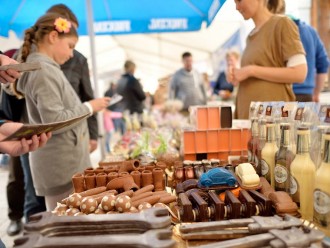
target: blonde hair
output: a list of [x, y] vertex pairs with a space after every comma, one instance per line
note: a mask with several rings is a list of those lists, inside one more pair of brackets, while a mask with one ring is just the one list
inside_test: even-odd
[[60, 17], [71, 24], [71, 22], [66, 19], [66, 18], [56, 13], [47, 13], [39, 18], [33, 26], [25, 30], [24, 41], [22, 46], [21, 61], [21, 62], [25, 62], [28, 56], [31, 52], [31, 48], [32, 44], [37, 44], [48, 34], [53, 31], [57, 31], [60, 37], [73, 36], [78, 37], [77, 31], [76, 30], [72, 24], [68, 31], [69, 32], [61, 32], [56, 29], [55, 28], [55, 20]]
[[232, 55], [233, 56], [237, 59], [241, 58], [240, 57], [240, 53], [238, 49], [236, 48], [231, 48], [227, 50], [226, 54], [226, 58], [227, 58]]

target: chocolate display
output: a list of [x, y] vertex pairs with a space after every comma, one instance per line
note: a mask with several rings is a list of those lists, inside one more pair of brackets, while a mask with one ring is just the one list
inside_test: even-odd
[[74, 217], [70, 216], [65, 217], [59, 217], [46, 212], [40, 214], [34, 215], [31, 223], [25, 225], [25, 236], [15, 240], [14, 247], [26, 248], [37, 247], [108, 247], [150, 247], [169, 248], [174, 247], [175, 243], [171, 238], [171, 233], [168, 227], [172, 224], [167, 210], [163, 208], [152, 208], [147, 209], [140, 213], [134, 214], [79, 216]]

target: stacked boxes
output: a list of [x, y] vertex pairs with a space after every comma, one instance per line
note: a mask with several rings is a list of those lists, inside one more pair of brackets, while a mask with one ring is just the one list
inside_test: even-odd
[[183, 130], [183, 151], [184, 159], [187, 160], [216, 159], [227, 160], [229, 155], [247, 155], [247, 144], [250, 137], [250, 130], [246, 128], [231, 128], [232, 119], [231, 112], [231, 107], [216, 106], [218, 107], [210, 106], [199, 106], [193, 108], [191, 112], [191, 120], [194, 120], [195, 128], [194, 130]]

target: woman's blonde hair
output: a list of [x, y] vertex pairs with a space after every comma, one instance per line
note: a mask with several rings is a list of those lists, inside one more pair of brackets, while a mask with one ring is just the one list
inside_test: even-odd
[[[33, 26], [25, 30], [24, 41], [22, 47], [21, 62], [25, 62], [28, 56], [31, 52], [31, 48], [32, 44], [38, 44], [48, 34], [53, 31], [57, 31], [60, 37], [72, 36], [79, 37], [76, 30], [69, 20], [62, 16], [56, 13], [47, 13], [40, 17]], [[60, 25], [55, 23], [59, 20], [60, 20]]]
[[241, 58], [240, 57], [240, 53], [238, 49], [236, 48], [231, 48], [227, 50], [226, 54], [226, 58], [227, 58], [232, 55], [233, 56], [237, 59]]

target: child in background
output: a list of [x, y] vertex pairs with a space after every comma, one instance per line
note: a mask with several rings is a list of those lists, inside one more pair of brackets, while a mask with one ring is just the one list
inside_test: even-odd
[[123, 117], [123, 114], [120, 112], [116, 112], [105, 109], [103, 112], [103, 116], [104, 126], [106, 132], [105, 143], [106, 152], [109, 153], [111, 152], [111, 139], [113, 132], [114, 134], [115, 129], [113, 121], [113, 119], [118, 119]]
[[[82, 103], [61, 70], [60, 65], [64, 63], [73, 56], [73, 50], [78, 40], [78, 36], [75, 28], [66, 18], [54, 13], [48, 13], [38, 19], [35, 25], [25, 31], [24, 41], [21, 54], [21, 62], [41, 62], [41, 69], [33, 72], [23, 74], [17, 85], [17, 90], [25, 95], [28, 115], [30, 124], [35, 124], [48, 123], [66, 120], [86, 114], [90, 115], [105, 108], [109, 103], [110, 98], [106, 97], [96, 99]], [[51, 211], [56, 207], [56, 203], [69, 195], [72, 191], [72, 186], [71, 179], [72, 175], [83, 170], [91, 165], [89, 154], [89, 137], [86, 119], [74, 125], [66, 127], [53, 133], [53, 137], [47, 145], [30, 155], [31, 170], [37, 195], [45, 196], [47, 211]]]

